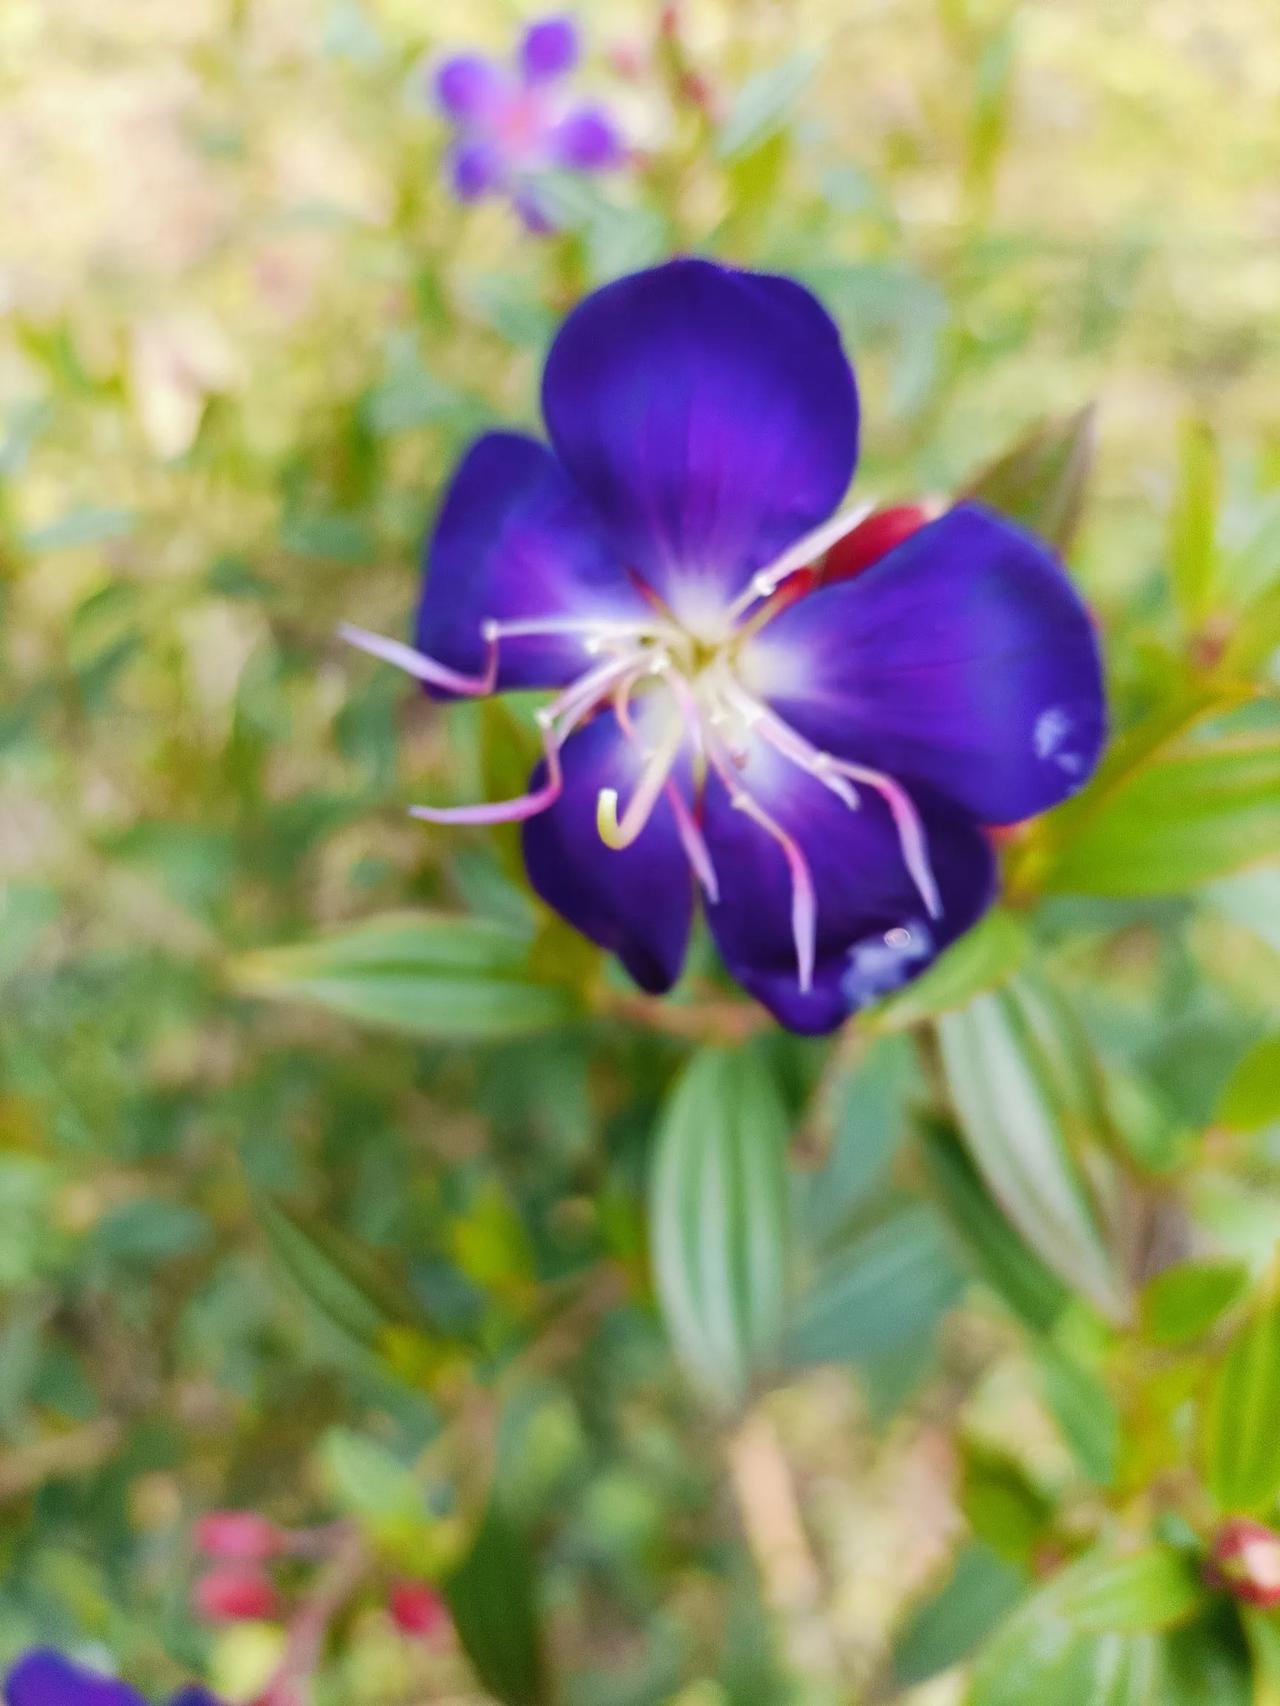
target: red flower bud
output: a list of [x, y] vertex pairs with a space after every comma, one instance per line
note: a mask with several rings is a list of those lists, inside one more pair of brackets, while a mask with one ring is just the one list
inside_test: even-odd
[[280, 1529], [266, 1518], [254, 1512], [229, 1510], [210, 1513], [198, 1522], [195, 1533], [196, 1545], [207, 1556], [230, 1562], [260, 1562], [278, 1555], [286, 1549], [285, 1537]]
[[388, 1600], [388, 1608], [395, 1623], [403, 1634], [429, 1640], [442, 1633], [448, 1622], [448, 1612], [442, 1597], [426, 1584], [401, 1579], [392, 1585]]
[[1222, 1528], [1215, 1541], [1209, 1573], [1214, 1583], [1250, 1605], [1268, 1608], [1280, 1605], [1280, 1535], [1261, 1524], [1247, 1519], [1233, 1519]]
[[279, 1610], [279, 1598], [273, 1582], [261, 1571], [233, 1567], [210, 1571], [196, 1582], [192, 1596], [193, 1610], [202, 1620], [212, 1623], [265, 1620], [275, 1617]]
[[920, 505], [898, 505], [875, 511], [830, 548], [820, 570], [822, 585], [855, 577], [924, 526], [932, 518]]

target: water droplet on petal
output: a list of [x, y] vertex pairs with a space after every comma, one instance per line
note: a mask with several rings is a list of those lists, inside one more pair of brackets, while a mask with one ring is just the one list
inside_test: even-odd
[[1084, 761], [1079, 753], [1071, 749], [1068, 743], [1075, 729], [1074, 720], [1060, 707], [1050, 707], [1039, 715], [1034, 725], [1032, 735], [1033, 751], [1041, 761], [1055, 765], [1069, 775], [1077, 775], [1082, 771]]
[[860, 1008], [902, 986], [931, 956], [934, 950], [933, 937], [927, 925], [917, 919], [853, 944], [847, 953], [848, 967], [841, 981], [841, 988], [852, 1009]]

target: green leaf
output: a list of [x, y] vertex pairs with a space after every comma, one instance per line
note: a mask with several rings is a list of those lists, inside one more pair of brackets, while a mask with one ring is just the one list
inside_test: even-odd
[[1052, 1530], [1055, 1508], [1018, 1461], [1000, 1449], [975, 1440], [962, 1441], [963, 1469], [959, 1503], [975, 1535], [1007, 1563], [1029, 1567]]
[[1045, 1400], [1065, 1439], [1086, 1474], [1099, 1486], [1110, 1487], [1115, 1481], [1121, 1442], [1121, 1421], [1109, 1392], [1091, 1372], [1047, 1342], [1037, 1345], [1035, 1354]]
[[968, 1002], [974, 996], [1001, 985], [1020, 967], [1029, 945], [1026, 927], [1011, 913], [996, 907], [973, 929], [948, 948], [920, 978], [873, 1009], [860, 1022], [879, 1031], [896, 1031], [908, 1028]]
[[895, 1643], [892, 1660], [892, 1678], [895, 1688], [912, 1687], [964, 1660], [995, 1629], [1027, 1591], [1024, 1577], [983, 1544], [972, 1544], [961, 1550], [947, 1579], [939, 1589], [913, 1609]]
[[907, 1131], [907, 1098], [916, 1080], [915, 1055], [904, 1038], [878, 1038], [865, 1053], [839, 1075], [835, 1088], [831, 1150], [823, 1165], [813, 1172], [797, 1172], [792, 1179], [797, 1218], [804, 1239], [816, 1246], [828, 1241], [845, 1226], [883, 1178]]
[[922, 1154], [938, 1202], [978, 1273], [1031, 1330], [1046, 1333], [1061, 1313], [1070, 1294], [1060, 1280], [1018, 1236], [987, 1193], [973, 1165], [951, 1130], [932, 1124], [921, 1135]]
[[1242, 1262], [1224, 1261], [1185, 1262], [1161, 1272], [1150, 1281], [1142, 1295], [1141, 1308], [1144, 1329], [1155, 1343], [1168, 1346], [1185, 1344], [1203, 1335], [1241, 1298], [1249, 1283], [1249, 1270]]
[[1237, 1065], [1223, 1091], [1216, 1115], [1218, 1123], [1239, 1131], [1256, 1131], [1280, 1120], [1280, 1034], [1262, 1040], [1251, 1049]]
[[1273, 1612], [1246, 1607], [1242, 1612], [1242, 1620], [1252, 1660], [1254, 1690], [1250, 1706], [1280, 1706], [1280, 1621]]
[[1234, 1607], [1230, 1605], [1209, 1606], [1204, 1616], [1165, 1635], [1166, 1667], [1166, 1695], [1159, 1706], [1255, 1706], [1248, 1659]]
[[808, 84], [821, 56], [811, 49], [796, 53], [750, 78], [740, 91], [717, 139], [716, 152], [721, 160], [731, 161], [760, 146], [785, 125], [791, 110]]
[[1217, 443], [1211, 430], [1203, 421], [1191, 420], [1185, 423], [1180, 438], [1176, 491], [1169, 524], [1169, 563], [1174, 594], [1186, 628], [1195, 633], [1212, 607], [1217, 567], [1216, 530], [1220, 501], [1221, 471]]
[[445, 1593], [458, 1637], [485, 1688], [504, 1706], [547, 1706], [552, 1697], [537, 1601], [536, 1553], [527, 1535], [495, 1501], [490, 1506], [468, 1554], [445, 1582]]
[[937, 1021], [946, 1076], [966, 1145], [991, 1194], [1035, 1253], [1112, 1320], [1124, 1319], [1128, 1308], [1124, 1287], [1106, 1243], [1085, 1178], [1068, 1145], [1051, 1084], [1050, 1063], [1023, 1010], [1008, 990], [982, 996]]
[[785, 1341], [786, 1360], [793, 1366], [865, 1360], [933, 1331], [942, 1314], [956, 1300], [962, 1281], [951, 1248], [930, 1207], [912, 1204], [830, 1254], [797, 1304], [788, 1323]]
[[662, 1113], [651, 1165], [650, 1207], [651, 1251], [657, 1290], [674, 1344], [691, 1377], [724, 1404], [740, 1402], [752, 1378], [772, 1359], [782, 1322], [787, 1268], [788, 1200], [784, 1153], [788, 1130], [785, 1108], [759, 1048], [738, 1050], [706, 1048], [695, 1054], [681, 1075]]
[[1095, 409], [1092, 404], [1071, 415], [1044, 421], [975, 479], [965, 496], [983, 503], [1028, 528], [1064, 553], [1078, 528], [1094, 456], [1096, 433]]
[[1280, 1302], [1273, 1287], [1267, 1290], [1236, 1336], [1227, 1355], [1214, 1372], [1202, 1416], [1201, 1455], [1206, 1481], [1221, 1510], [1247, 1514], [1264, 1511], [1280, 1491], [1280, 1452], [1277, 1448], [1277, 1420], [1280, 1416]]
[[299, 945], [259, 952], [241, 959], [234, 968], [235, 980], [246, 993], [270, 998], [306, 1002], [361, 1021], [413, 1036], [445, 1040], [507, 1038], [555, 1028], [579, 1012], [578, 998], [567, 986], [538, 981], [528, 968], [529, 940], [522, 932], [486, 920], [409, 914], [385, 916]]
[[1267, 738], [1189, 746], [1130, 771], [1081, 815], [1047, 872], [1046, 886], [1057, 891], [1116, 896], [1149, 896], [1182, 892], [1273, 856], [1280, 841], [1280, 740]]
[[1093, 1633], [1137, 1633], [1166, 1629], [1188, 1618], [1203, 1602], [1204, 1590], [1195, 1562], [1185, 1554], [1168, 1547], [1152, 1546], [1120, 1557], [1101, 1550], [1077, 1561], [1056, 1580], [1055, 1602], [1058, 1613], [1080, 1630]]

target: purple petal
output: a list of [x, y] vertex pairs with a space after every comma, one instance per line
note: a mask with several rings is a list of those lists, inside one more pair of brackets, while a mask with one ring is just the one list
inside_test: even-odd
[[691, 625], [711, 622], [754, 573], [832, 512], [848, 485], [857, 449], [857, 402], [853, 376], [833, 322], [810, 293], [790, 280], [735, 271], [702, 260], [681, 259], [608, 285], [585, 300], [566, 320], [552, 347], [543, 380], [543, 407], [550, 435], [572, 477], [597, 504], [624, 563], [638, 571]]
[[[424, 554], [425, 586], [417, 617], [415, 642], [420, 651], [459, 672], [482, 674], [488, 655], [481, 627], [487, 621], [600, 617], [602, 621], [642, 619], [652, 614], [622, 573], [591, 512], [546, 446], [517, 433], [493, 433], [480, 438], [466, 454], [450, 485]], [[511, 638], [499, 644], [498, 689], [563, 685], [587, 668], [592, 660], [582, 634]]]
[[221, 1706], [216, 1697], [201, 1687], [193, 1686], [181, 1690], [171, 1698], [169, 1706]]
[[525, 80], [530, 83], [542, 82], [561, 77], [576, 65], [580, 52], [580, 43], [576, 25], [571, 17], [562, 14], [533, 22], [524, 33], [519, 50], [519, 60]]
[[517, 188], [512, 197], [513, 206], [525, 230], [531, 235], [540, 236], [553, 235], [557, 228], [555, 222], [541, 201], [534, 186], [526, 183]]
[[[597, 801], [601, 788], [614, 788], [625, 803], [643, 764], [642, 747], [624, 737], [612, 710], [606, 710], [570, 738], [562, 752], [564, 788], [558, 803], [523, 826], [523, 849], [530, 880], [537, 893], [573, 926], [604, 949], [616, 953], [638, 986], [651, 993], [663, 993], [676, 981], [682, 967], [692, 919], [693, 883], [672, 810], [661, 798], [635, 843], [619, 851], [604, 845], [597, 828]], [[546, 771], [540, 766], [530, 786], [538, 787]]]
[[3, 1694], [9, 1706], [146, 1706], [142, 1696], [126, 1684], [79, 1667], [56, 1652], [40, 1648], [27, 1654], [8, 1673]]
[[808, 864], [815, 892], [817, 925], [812, 989], [801, 990], [792, 924], [792, 881], [780, 844], [745, 813], [734, 808], [724, 785], [714, 773], [708, 781], [703, 829], [720, 884], [720, 902], [707, 908], [711, 929], [730, 973], [789, 1029], [810, 1035], [831, 1031], [853, 1012], [917, 977], [947, 945], [976, 922], [993, 898], [996, 868], [988, 840], [973, 822], [930, 794], [915, 797], [941, 902], [941, 915], [932, 918], [905, 864], [898, 830], [884, 801], [870, 788], [860, 787], [857, 809], [852, 809], [822, 784], [755, 739], [750, 745], [740, 784], [797, 843]]
[[471, 121], [486, 116], [498, 108], [505, 96], [509, 83], [508, 74], [490, 59], [477, 54], [466, 54], [451, 58], [440, 65], [435, 74], [435, 92], [438, 105], [450, 117], [459, 121]]
[[448, 151], [447, 162], [451, 186], [457, 199], [465, 204], [475, 201], [502, 187], [508, 176], [508, 161], [500, 146], [490, 138], [475, 136], [459, 138]]
[[624, 155], [623, 145], [611, 118], [601, 107], [582, 107], [571, 113], [556, 126], [550, 140], [553, 159], [557, 165], [566, 169], [588, 172], [608, 169], [620, 163]]
[[1106, 736], [1106, 712], [1097, 640], [1088, 613], [1060, 564], [1042, 544], [991, 512], [967, 503], [928, 525], [858, 577], [803, 598], [779, 615], [751, 646], [743, 666], [751, 685], [815, 745], [914, 782], [923, 782], [988, 824], [1016, 822], [1057, 804], [1082, 786], [1095, 768]]

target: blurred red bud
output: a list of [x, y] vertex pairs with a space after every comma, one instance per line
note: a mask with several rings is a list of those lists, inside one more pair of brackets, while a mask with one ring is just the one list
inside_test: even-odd
[[272, 1581], [261, 1571], [235, 1567], [210, 1571], [195, 1582], [192, 1597], [193, 1610], [203, 1621], [215, 1623], [273, 1619], [279, 1612], [279, 1597]]
[[830, 548], [821, 567], [821, 583], [827, 584], [856, 576], [926, 525], [931, 518], [928, 512], [920, 505], [898, 505], [875, 511]]
[[276, 1525], [256, 1512], [227, 1510], [210, 1513], [200, 1520], [195, 1531], [196, 1545], [205, 1555], [225, 1561], [244, 1562], [260, 1562], [278, 1555], [286, 1549], [286, 1538]]
[[402, 1633], [419, 1638], [429, 1639], [441, 1633], [449, 1622], [448, 1612], [442, 1597], [426, 1584], [401, 1579], [393, 1584], [388, 1599], [388, 1607], [393, 1620]]
[[1208, 1572], [1214, 1583], [1249, 1604], [1266, 1608], [1280, 1606], [1280, 1535], [1261, 1524], [1247, 1519], [1233, 1519], [1221, 1529], [1216, 1539]]

